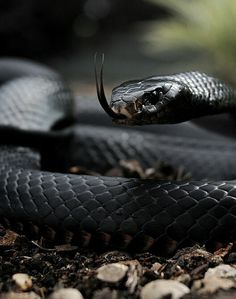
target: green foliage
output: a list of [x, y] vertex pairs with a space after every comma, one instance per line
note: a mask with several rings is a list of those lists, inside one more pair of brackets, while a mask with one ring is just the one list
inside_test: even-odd
[[236, 0], [148, 0], [152, 2], [167, 8], [170, 10], [173, 16], [163, 21], [152, 22], [149, 27], [147, 39], [150, 51], [158, 52], [172, 49], [175, 50], [188, 47], [208, 52], [213, 62], [224, 72], [235, 76], [236, 62]]

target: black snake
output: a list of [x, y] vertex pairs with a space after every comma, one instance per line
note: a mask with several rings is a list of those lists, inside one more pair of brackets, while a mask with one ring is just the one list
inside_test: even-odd
[[[169, 254], [177, 248], [198, 242], [212, 248], [236, 238], [236, 181], [231, 180], [236, 176], [235, 157], [236, 145], [233, 141], [210, 138], [208, 134], [203, 138], [169, 136], [136, 130], [130, 130], [92, 125], [70, 125], [76, 118], [74, 102], [71, 93], [59, 75], [39, 65], [16, 60], [2, 59], [0, 63], [0, 130], [1, 134], [0, 161], [0, 208], [1, 222], [32, 236], [43, 233], [54, 241], [61, 242], [65, 240], [84, 246], [94, 246], [98, 249], [113, 247], [125, 248], [129, 250], [151, 250], [164, 254]], [[128, 82], [114, 89], [111, 108], [104, 101], [104, 93], [102, 83], [98, 87], [98, 95], [105, 110], [119, 123], [134, 124], [164, 122], [177, 122], [208, 113], [231, 112], [235, 107], [235, 91], [220, 81], [199, 73], [192, 72], [173, 76], [153, 77], [143, 80]], [[167, 160], [174, 165], [182, 164], [191, 171], [196, 181], [158, 181], [112, 177], [64, 174], [65, 170], [75, 164], [83, 166], [92, 165], [95, 171], [107, 169], [115, 164], [121, 159], [128, 159], [132, 157], [142, 161], [146, 167], [150, 167], [158, 158]], [[89, 108], [90, 101], [80, 104], [86, 108], [81, 115], [87, 111], [87, 120], [95, 121]], [[208, 177], [215, 179], [211, 181], [199, 179]], [[218, 181], [222, 178], [230, 179], [227, 181]], [[98, 122], [104, 116], [100, 114]]]

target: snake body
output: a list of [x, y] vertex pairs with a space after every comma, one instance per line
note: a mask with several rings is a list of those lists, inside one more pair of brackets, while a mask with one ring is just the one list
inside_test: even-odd
[[[200, 143], [194, 139], [172, 138], [134, 130], [126, 132], [122, 129], [75, 125], [67, 129], [68, 120], [74, 120], [74, 103], [72, 95], [58, 75], [51, 71], [31, 63], [8, 60], [1, 60], [0, 65], [6, 71], [0, 75], [1, 84], [0, 91], [0, 130], [1, 134], [0, 159], [0, 208], [1, 222], [32, 236], [43, 233], [54, 241], [61, 242], [65, 240], [84, 246], [93, 246], [99, 249], [112, 247], [124, 248], [128, 250], [153, 250], [165, 255], [170, 254], [178, 248], [194, 243], [206, 244], [210, 249], [236, 239], [236, 181], [232, 180], [236, 172], [234, 164], [236, 144], [232, 141], [225, 144], [212, 140], [206, 140]], [[76, 162], [80, 165], [93, 164], [95, 170], [112, 167], [121, 159], [127, 159], [138, 156], [148, 168], [158, 158], [170, 159], [174, 163], [180, 163], [189, 167], [195, 178], [212, 177], [216, 179], [211, 181], [203, 180], [178, 182], [174, 181], [159, 181], [100, 176], [64, 174], [66, 168]], [[212, 110], [230, 110], [234, 105], [234, 91], [219, 81], [208, 81], [208, 76], [198, 73], [195, 94], [189, 89], [193, 99], [197, 96], [210, 104]], [[185, 87], [188, 80], [195, 79], [196, 73], [188, 73], [184, 82]], [[213, 105], [212, 94], [219, 94], [217, 104]], [[184, 76], [173, 76], [178, 85]], [[192, 159], [185, 160], [186, 154], [192, 155]], [[223, 176], [231, 180], [219, 181]], [[176, 156], [180, 157], [180, 161], [175, 162]], [[74, 161], [68, 159], [71, 154]], [[130, 83], [126, 86], [132, 89]]]

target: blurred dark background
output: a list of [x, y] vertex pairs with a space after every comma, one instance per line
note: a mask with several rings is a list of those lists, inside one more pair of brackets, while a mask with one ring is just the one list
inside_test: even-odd
[[130, 29], [130, 25], [139, 20], [154, 19], [158, 16], [164, 16], [166, 12], [152, 4], [141, 1], [103, 0], [98, 1], [94, 0], [68, 0], [70, 1], [60, 0], [55, 3], [45, 0], [4, 0], [0, 2], [0, 31], [1, 42], [2, 46], [0, 50], [2, 55], [20, 55], [28, 57], [46, 57], [62, 51], [76, 43], [90, 42], [92, 46], [98, 42], [103, 43], [112, 34]]
[[0, 56], [13, 56], [30, 58], [44, 63], [54, 68], [64, 75], [78, 93], [83, 94], [95, 94], [93, 68], [93, 57], [95, 52], [105, 53], [105, 78], [108, 88], [129, 79], [167, 73], [196, 69], [216, 74], [231, 82], [235, 83], [236, 49], [236, 5], [234, 1], [228, 0], [223, 1], [217, 0], [182, 0], [178, 1], [170, 0], [98, 0], [59, 0], [55, 2], [46, 0], [0, 0], [0, 39], [1, 43]]

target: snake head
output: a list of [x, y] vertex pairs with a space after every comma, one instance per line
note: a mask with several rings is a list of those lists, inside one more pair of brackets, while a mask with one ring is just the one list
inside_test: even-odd
[[108, 103], [105, 94], [103, 84], [103, 73], [104, 55], [102, 55], [102, 61], [99, 80], [96, 67], [96, 53], [95, 55], [95, 75], [97, 94], [99, 102], [106, 113], [113, 118], [113, 122], [117, 124], [136, 125], [151, 124], [172, 123], [181, 122], [189, 119], [192, 116], [190, 112], [194, 110], [191, 104], [192, 95], [188, 87], [183, 83], [173, 80], [169, 80], [168, 76], [164, 77], [152, 77], [142, 80], [128, 81], [113, 89], [111, 99], [110, 106]]
[[188, 111], [191, 104], [192, 95], [189, 89], [186, 85], [176, 81], [160, 80], [154, 80], [150, 78], [142, 81], [133, 81], [127, 82], [113, 89], [110, 107], [115, 112], [113, 113], [126, 116], [126, 118], [113, 120], [115, 123], [122, 124], [133, 125], [174, 123], [184, 121], [189, 117]]

